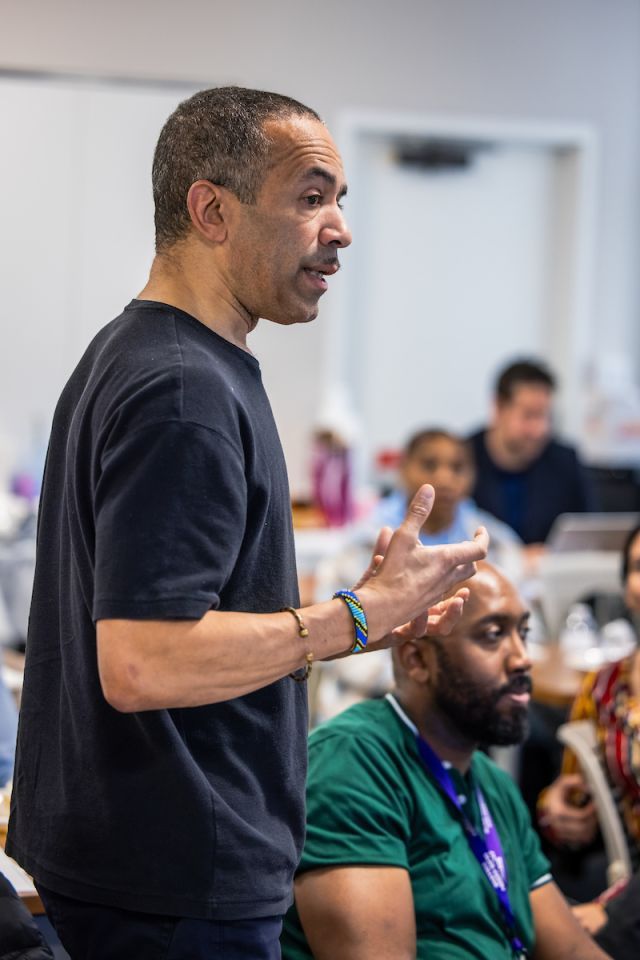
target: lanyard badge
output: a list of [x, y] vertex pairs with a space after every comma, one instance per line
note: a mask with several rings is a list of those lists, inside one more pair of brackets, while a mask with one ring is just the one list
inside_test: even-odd
[[516, 932], [517, 927], [508, 892], [508, 881], [506, 864], [499, 835], [483, 794], [479, 787], [474, 787], [482, 823], [482, 835], [474, 826], [464, 811], [450, 773], [443, 763], [427, 742], [422, 738], [414, 724], [406, 716], [392, 696], [388, 694], [387, 698], [398, 715], [410, 728], [414, 734], [421, 760], [442, 791], [457, 811], [471, 850], [495, 893], [499, 903], [512, 949], [516, 960], [526, 960], [528, 952]]

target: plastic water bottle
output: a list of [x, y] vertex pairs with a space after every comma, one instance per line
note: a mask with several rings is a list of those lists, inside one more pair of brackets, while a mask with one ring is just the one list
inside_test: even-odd
[[584, 670], [595, 669], [601, 665], [604, 659], [602, 650], [600, 646], [600, 636], [598, 626], [590, 606], [582, 602], [577, 602], [570, 607], [566, 619], [565, 625], [561, 633], [559, 642], [564, 658], [569, 665]]

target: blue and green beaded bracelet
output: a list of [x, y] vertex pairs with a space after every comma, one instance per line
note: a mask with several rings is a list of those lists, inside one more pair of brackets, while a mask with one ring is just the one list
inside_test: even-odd
[[367, 619], [362, 605], [358, 597], [353, 591], [347, 590], [338, 590], [333, 594], [333, 598], [341, 599], [347, 606], [352, 617], [354, 626], [355, 638], [352, 648], [349, 653], [359, 653], [364, 651], [366, 647], [368, 638], [368, 628]]

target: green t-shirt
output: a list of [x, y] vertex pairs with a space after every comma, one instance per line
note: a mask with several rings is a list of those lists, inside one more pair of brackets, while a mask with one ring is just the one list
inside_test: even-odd
[[[346, 864], [398, 866], [410, 873], [416, 915], [418, 960], [487, 960], [511, 960], [512, 955], [497, 897], [472, 853], [458, 815], [421, 762], [414, 735], [386, 700], [360, 703], [315, 730], [310, 736], [307, 796], [307, 836], [299, 872]], [[542, 854], [523, 801], [513, 781], [481, 752], [476, 752], [465, 778], [451, 767], [452, 776], [475, 825], [480, 823], [473, 784], [480, 786], [500, 836], [508, 872], [509, 894], [522, 942], [532, 950], [534, 931], [529, 899], [530, 890], [551, 879], [548, 861]], [[285, 919], [282, 946], [284, 960], [299, 960], [312, 957], [293, 906]]]

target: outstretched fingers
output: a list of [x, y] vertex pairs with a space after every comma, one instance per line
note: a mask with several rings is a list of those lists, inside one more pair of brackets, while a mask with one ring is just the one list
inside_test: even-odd
[[429, 611], [425, 634], [428, 636], [448, 636], [452, 631], [460, 619], [463, 613], [465, 598], [456, 594], [456, 595], [438, 604]]
[[445, 546], [449, 570], [444, 576], [444, 593], [447, 593], [454, 588], [456, 584], [461, 583], [473, 577], [477, 571], [476, 563], [486, 558], [490, 538], [484, 527], [480, 527], [472, 540], [452, 544]]
[[469, 599], [469, 588], [460, 588], [454, 595], [434, 605], [424, 614], [408, 623], [396, 628], [393, 632], [394, 636], [403, 639], [418, 639], [425, 636], [448, 636], [461, 618], [465, 602]]
[[449, 546], [451, 560], [460, 567], [468, 567], [472, 564], [485, 559], [487, 555], [489, 546], [489, 535], [485, 527], [481, 526], [476, 531], [473, 539], [453, 544]]
[[378, 533], [369, 565], [352, 589], [357, 590], [361, 587], [375, 575], [383, 560], [394, 531], [389, 527], [385, 525]]

